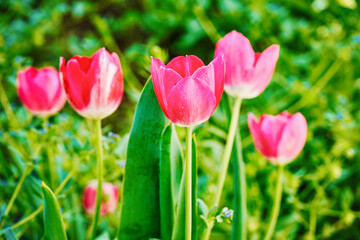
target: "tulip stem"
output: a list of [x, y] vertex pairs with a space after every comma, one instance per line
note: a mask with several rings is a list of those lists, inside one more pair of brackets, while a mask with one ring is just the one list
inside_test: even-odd
[[[56, 171], [56, 167], [57, 165], [55, 161], [53, 154], [54, 150], [52, 146], [54, 146], [53, 145], [52, 141], [50, 145], [49, 143], [49, 147], [46, 148], [47, 156], [47, 162], [48, 166], [46, 168], [48, 169], [50, 178], [50, 188], [53, 189], [55, 188], [57, 182], [56, 175], [57, 177]], [[51, 141], [51, 140], [47, 138], [47, 134], [50, 130], [50, 126], [47, 126], [47, 123], [49, 123], [49, 117], [47, 116], [42, 119], [43, 121], [43, 125], [42, 127], [46, 130], [46, 134], [42, 137], [46, 139], [41, 141], [44, 143], [45, 142]]]
[[192, 127], [187, 127], [186, 130], [186, 152], [185, 173], [185, 239], [187, 240], [191, 240], [192, 230]]
[[247, 212], [246, 183], [246, 179], [245, 164], [243, 160], [242, 152], [242, 148], [241, 137], [239, 130], [236, 135], [236, 139], [237, 149], [239, 157], [239, 168], [240, 188], [240, 207], [241, 211], [234, 214], [240, 214], [240, 218], [241, 224], [240, 222], [241, 227], [240, 232], [241, 239], [246, 240], [246, 231], [247, 223], [246, 225], [247, 216]]
[[276, 191], [274, 199], [274, 205], [271, 213], [271, 217], [268, 229], [265, 236], [265, 240], [270, 240], [273, 234], [276, 224], [279, 215], [280, 209], [281, 200], [282, 196], [283, 184], [284, 166], [280, 164], [277, 175]]
[[[236, 97], [235, 100], [232, 112], [232, 116], [231, 118], [230, 125], [224, 152], [222, 159], [222, 163], [220, 171], [218, 178], [218, 185], [217, 183], [218, 188], [214, 199], [213, 200], [212, 206], [214, 206], [218, 207], [219, 205], [220, 200], [225, 181], [228, 167], [235, 136], [237, 130], [239, 114], [240, 114], [241, 100], [243, 100], [239, 97]], [[209, 227], [205, 229], [202, 240], [208, 240], [210, 237], [211, 232], [212, 228], [212, 225], [209, 225]]]
[[91, 228], [91, 235], [90, 239], [94, 239], [96, 235], [96, 230], [100, 213], [101, 204], [102, 198], [102, 193], [103, 173], [103, 169], [102, 148], [102, 144], [101, 137], [102, 139], [101, 125], [101, 119], [97, 119], [95, 120], [96, 128], [96, 135], [97, 155], [97, 160], [98, 180], [98, 186], [96, 196], [95, 214], [94, 217]]
[[5, 220], [9, 213], [20, 191], [24, 181], [27, 175], [30, 174], [33, 168], [33, 165], [29, 163], [27, 163], [22, 175], [17, 185], [9, 202], [0, 223], [0, 229], [2, 229], [5, 222]]

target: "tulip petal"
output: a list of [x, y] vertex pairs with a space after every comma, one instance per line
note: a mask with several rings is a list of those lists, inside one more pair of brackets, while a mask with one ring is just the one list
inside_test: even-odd
[[36, 68], [32, 67], [30, 67], [26, 68], [23, 72], [25, 74], [24, 78], [25, 76], [25, 79], [34, 79], [37, 75], [39, 72]]
[[215, 79], [214, 66], [213, 64], [209, 64], [209, 65], [201, 67], [196, 70], [192, 76], [195, 79], [204, 83], [205, 84], [215, 93]]
[[114, 62], [118, 67], [120, 71], [121, 75], [123, 75], [123, 72], [121, 67], [121, 63], [118, 55], [117, 55], [114, 51], [111, 55], [114, 61]]
[[91, 66], [91, 65], [93, 58], [94, 57], [81, 56], [77, 56], [79, 55], [72, 57], [72, 59], [75, 59], [78, 63], [81, 70], [85, 75], [87, 74]]
[[212, 64], [214, 67], [215, 88], [215, 97], [217, 101], [217, 105], [219, 103], [223, 93], [224, 88], [225, 74], [226, 70], [225, 63], [223, 57], [224, 56], [222, 56], [214, 59], [210, 64]]
[[305, 117], [301, 113], [297, 113], [293, 115], [288, 121], [283, 131], [281, 139], [278, 144], [277, 153], [280, 163], [281, 164], [285, 164], [291, 161], [296, 158], [304, 147], [306, 141], [307, 125]]
[[123, 91], [123, 83], [122, 74], [120, 74], [120, 70], [117, 65], [111, 54], [104, 49], [106, 48], [101, 48], [94, 54], [91, 66], [89, 70], [86, 78], [87, 82], [93, 83], [93, 87], [87, 90], [90, 94], [90, 101], [87, 107], [87, 114], [89, 118], [104, 118], [114, 112], [119, 105], [122, 97]]
[[223, 92], [224, 84], [225, 67], [223, 59], [223, 57], [222, 56], [214, 59], [208, 66], [204, 66], [199, 68], [193, 73], [192, 77], [202, 82], [208, 86], [213, 92], [215, 96], [216, 100], [216, 105], [218, 104], [221, 98]]
[[[46, 89], [46, 95], [43, 97], [46, 97], [47, 109], [49, 109], [53, 106], [55, 106], [56, 101], [61, 100], [63, 100], [64, 96], [64, 93], [61, 86], [58, 73], [55, 68], [51, 67], [43, 67], [35, 79], [34, 82], [38, 82], [40, 86], [42, 89]], [[55, 79], [58, 81], [51, 81], [51, 79]]]
[[215, 58], [224, 54], [224, 58], [226, 67], [225, 81], [225, 85], [234, 86], [239, 86], [243, 82], [248, 80], [247, 73], [252, 70], [255, 60], [255, 54], [249, 41], [246, 37], [235, 31], [233, 31], [225, 35], [226, 36], [217, 42], [215, 53]]
[[83, 206], [85, 209], [87, 213], [94, 213], [94, 211], [96, 200], [96, 194], [97, 188], [93, 186], [88, 185], [85, 189], [84, 191]]
[[26, 106], [29, 111], [38, 113], [47, 108], [47, 104], [46, 93], [41, 86], [41, 82], [39, 82], [40, 79], [35, 80], [40, 72], [37, 69], [32, 67], [29, 67], [22, 71], [19, 71], [17, 79], [18, 83], [18, 94], [21, 101]]
[[[67, 81], [66, 64], [64, 57], [60, 57], [59, 66], [59, 75], [61, 84], [64, 88], [64, 81]], [[63, 79], [66, 78], [65, 80]]]
[[279, 56], [279, 52], [280, 48], [279, 45], [272, 45], [269, 47], [261, 53], [256, 62], [254, 70], [254, 74], [253, 78], [257, 82], [252, 85], [253, 92], [252, 97], [255, 97], [262, 93], [268, 85], [274, 73], [277, 61]]
[[260, 119], [260, 128], [263, 135], [266, 139], [270, 146], [272, 151], [273, 151], [274, 156], [277, 156], [277, 147], [281, 138], [283, 131], [283, 130], [286, 125], [288, 119], [286, 116], [280, 115], [276, 116], [268, 115], [262, 115]]
[[166, 98], [163, 88], [163, 70], [165, 66], [161, 61], [160, 59], [155, 58], [151, 57], [151, 65], [150, 67], [154, 90], [158, 100], [160, 106], [167, 118], [169, 118], [167, 113], [166, 104], [165, 106]]
[[64, 73], [63, 81], [64, 87], [67, 94], [69, 102], [75, 110], [80, 111], [88, 106], [90, 99], [90, 93], [95, 83], [93, 81], [89, 83], [92, 79], [86, 80], [86, 76], [82, 70], [81, 70], [79, 65], [76, 59], [70, 59], [67, 64], [66, 69], [66, 78]]
[[182, 78], [184, 78], [190, 76], [200, 67], [204, 66], [204, 64], [201, 59], [193, 55], [188, 55], [186, 56], [180, 56], [173, 59], [166, 65], [166, 68], [170, 68], [177, 72]]
[[163, 88], [162, 86], [165, 96], [164, 94], [165, 100], [169, 94], [174, 87], [183, 79], [179, 74], [172, 69], [168, 68], [165, 68], [161, 66], [160, 68], [162, 73], [162, 82]]
[[275, 152], [272, 147], [271, 143], [268, 140], [264, 135], [261, 128], [261, 119], [259, 122], [257, 119], [252, 113], [249, 113], [248, 118], [248, 124], [250, 132], [254, 142], [254, 144], [256, 148], [265, 158], [269, 159], [275, 157]]
[[171, 121], [180, 126], [193, 125], [199, 124], [209, 119], [211, 115], [215, 109], [216, 105], [216, 100], [213, 92], [207, 85], [202, 82], [197, 80], [192, 77], [186, 77], [181, 81], [173, 88], [169, 94], [167, 99], [168, 109], [168, 114]]

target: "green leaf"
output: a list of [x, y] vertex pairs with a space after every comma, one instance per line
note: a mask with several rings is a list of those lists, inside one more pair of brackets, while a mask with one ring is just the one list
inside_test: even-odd
[[0, 232], [3, 233], [5, 235], [5, 239], [8, 240], [18, 240], [18, 239], [14, 230], [10, 227], [6, 228], [2, 231]]
[[160, 141], [165, 122], [165, 117], [159, 105], [153, 89], [152, 81], [149, 79], [142, 92], [136, 111], [129, 139], [126, 164], [122, 206], [120, 220], [120, 227], [118, 237], [119, 240], [129, 239], [134, 240], [138, 239], [159, 238], [160, 234], [159, 183]]
[[[176, 212], [176, 216], [175, 223], [173, 231], [173, 238], [171, 239], [180, 240], [185, 239], [185, 171], [183, 171], [183, 175], [181, 181], [180, 187], [178, 207]], [[198, 232], [197, 229], [197, 168], [196, 147], [196, 143], [195, 138], [193, 135], [192, 148], [192, 239], [197, 239]]]
[[41, 186], [43, 191], [44, 199], [44, 217], [45, 237], [46, 239], [59, 240], [66, 240], [67, 238], [64, 223], [61, 215], [60, 208], [59, 204], [54, 194], [47, 185], [43, 182], [42, 182]]
[[195, 134], [193, 134], [192, 149], [192, 239], [198, 239], [197, 219], [197, 174], [198, 168], [196, 150], [196, 145]]
[[161, 227], [161, 239], [171, 239], [174, 219], [174, 209], [172, 196], [172, 192], [171, 161], [171, 146], [172, 132], [172, 128], [171, 124], [167, 126], [162, 135], [161, 144], [161, 151], [159, 168], [160, 190], [159, 188], [160, 203], [160, 207], [161, 221], [160, 219]]
[[171, 171], [172, 185], [173, 203], [174, 209], [176, 209], [178, 203], [181, 180], [182, 178], [184, 158], [182, 151], [181, 144], [176, 131], [175, 126], [176, 125], [172, 124], [171, 148], [170, 155], [171, 153]]
[[197, 200], [197, 204], [199, 215], [201, 215], [205, 217], [206, 218], [207, 218], [209, 214], [209, 210], [208, 207], [203, 200], [198, 198]]
[[243, 215], [242, 211], [241, 202], [241, 192], [242, 184], [241, 180], [240, 171], [244, 171], [244, 165], [242, 162], [241, 144], [240, 135], [237, 131], [233, 147], [231, 157], [233, 165], [234, 183], [234, 208], [233, 221], [231, 233], [232, 240], [242, 239], [244, 235], [242, 231], [242, 227], [244, 219], [245, 219]]

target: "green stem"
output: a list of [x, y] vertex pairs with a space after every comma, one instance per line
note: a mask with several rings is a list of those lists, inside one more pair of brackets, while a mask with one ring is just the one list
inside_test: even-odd
[[57, 182], [56, 175], [57, 177], [56, 170], [56, 163], [53, 154], [52, 154], [54, 149], [51, 147], [52, 145], [51, 143], [47, 149], [47, 155], [49, 167], [49, 171], [51, 182], [52, 189], [53, 188], [55, 188]]
[[47, 162], [48, 166], [47, 169], [49, 172], [50, 179], [51, 181], [50, 188], [53, 189], [55, 188], [57, 181], [56, 167], [57, 165], [54, 159], [53, 152], [54, 152], [53, 143], [51, 140], [46, 137], [48, 132], [50, 131], [49, 127], [46, 126], [46, 125], [49, 121], [49, 117], [47, 116], [42, 118], [43, 124], [42, 128], [46, 129], [46, 134], [42, 137], [46, 139], [44, 140], [46, 141], [42, 140], [42, 143], [49, 143], [48, 147], [46, 147], [47, 157]]
[[6, 210], [2, 219], [1, 220], [0, 225], [0, 229], [2, 229], [5, 222], [5, 220], [9, 213], [14, 203], [14, 202], [18, 195], [20, 191], [24, 181], [27, 175], [30, 174], [33, 168], [33, 165], [29, 163], [27, 163], [24, 171], [17, 185], [9, 202], [7, 206]]
[[185, 239], [187, 240], [191, 240], [192, 230], [192, 127], [187, 127], [186, 130], [186, 152], [185, 173]]
[[282, 197], [283, 184], [284, 166], [282, 165], [280, 165], [278, 170], [276, 187], [276, 191], [274, 201], [274, 205], [271, 213], [271, 217], [269, 225], [267, 232], [265, 236], [265, 240], [270, 240], [272, 236], [276, 225], [280, 210], [281, 199]]
[[205, 32], [213, 42], [215, 45], [220, 38], [221, 40], [221, 36], [218, 32], [210, 19], [208, 18], [204, 9], [201, 5], [198, 5], [193, 7], [193, 11], [195, 15], [201, 26]]
[[95, 119], [96, 129], [96, 133], [97, 153], [97, 159], [98, 179], [98, 186], [96, 196], [95, 214], [94, 217], [91, 228], [91, 235], [90, 239], [94, 239], [95, 238], [97, 225], [99, 219], [101, 203], [102, 199], [102, 194], [103, 174], [103, 169], [102, 148], [102, 144], [101, 137], [102, 139], [101, 124], [101, 119], [97, 119], [96, 121]]
[[241, 206], [241, 234], [242, 238], [241, 239], [245, 240], [246, 238], [246, 227], [247, 211], [247, 207], [246, 188], [246, 179], [245, 164], [243, 160], [242, 153], [242, 148], [240, 132], [238, 131], [236, 136], [238, 139], [237, 144], [240, 157], [239, 162], [240, 167], [239, 170], [240, 180]]
[[28, 216], [23, 219], [17, 223], [12, 226], [12, 227], [10, 228], [15, 229], [30, 221], [34, 218], [40, 213], [41, 213], [44, 207], [44, 206], [42, 203], [38, 208], [37, 210], [36, 210]]
[[310, 209], [309, 229], [309, 234], [308, 232], [309, 239], [316, 239], [316, 229], [318, 210], [318, 204], [319, 194], [317, 189], [316, 194], [314, 199], [312, 202]]
[[[218, 183], [217, 185], [218, 187], [212, 206], [216, 206], [218, 207], [220, 200], [225, 181], [230, 158], [236, 132], [237, 132], [238, 121], [240, 112], [241, 102], [242, 98], [236, 97], [232, 112], [232, 115], [229, 130], [225, 147], [224, 153], [222, 159], [222, 163], [218, 179]], [[208, 240], [210, 237], [211, 232], [212, 228], [211, 225], [204, 231], [203, 240]]]

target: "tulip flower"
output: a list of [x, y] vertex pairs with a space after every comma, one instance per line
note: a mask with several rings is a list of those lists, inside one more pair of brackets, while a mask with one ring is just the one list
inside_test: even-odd
[[166, 117], [176, 125], [186, 127], [186, 140], [185, 177], [185, 240], [191, 240], [192, 198], [192, 166], [191, 160], [192, 138], [192, 126], [199, 124], [209, 119], [213, 113], [221, 98], [223, 91], [224, 85], [225, 67], [223, 57], [216, 57], [209, 65], [205, 66], [201, 60], [194, 55], [176, 57], [165, 66], [160, 59], [152, 58], [151, 67], [151, 72], [154, 90], [160, 106]]
[[60, 76], [70, 104], [76, 112], [82, 116], [90, 119], [94, 119], [94, 125], [96, 129], [96, 143], [98, 179], [94, 218], [91, 227], [91, 234], [90, 239], [94, 239], [96, 234], [96, 230], [101, 210], [103, 173], [102, 140], [101, 120], [111, 114], [117, 109], [121, 102], [124, 88], [123, 79], [123, 75], [119, 57], [116, 53], [110, 53], [101, 47], [92, 57], [76, 56], [72, 57], [66, 64], [63, 57], [60, 58]]
[[249, 114], [248, 119], [248, 123], [251, 135], [253, 139], [256, 148], [263, 156], [274, 164], [283, 165], [288, 163], [295, 159], [304, 147], [306, 139], [307, 125], [306, 119], [304, 117], [300, 112], [293, 115], [286, 112], [284, 112], [276, 116], [263, 114], [258, 121], [253, 114]]
[[205, 66], [203, 62], [195, 56], [190, 55], [185, 57], [181, 56], [175, 58], [166, 65], [163, 64], [160, 59], [152, 58], [151, 67], [151, 73], [155, 92], [161, 108], [168, 119], [179, 126], [189, 126], [199, 124], [208, 120], [213, 113], [221, 98], [223, 92], [225, 68], [223, 58], [219, 57], [215, 58], [209, 65]]
[[60, 111], [63, 107], [66, 101], [66, 96], [61, 84], [58, 73], [55, 68], [51, 67], [45, 67], [38, 69], [33, 67], [29, 67], [25, 69], [18, 72], [17, 77], [17, 87], [18, 95], [21, 101], [26, 108], [32, 113], [37, 116], [46, 117], [54, 114]]
[[248, 39], [240, 33], [233, 31], [229, 33], [216, 44], [215, 57], [223, 55], [226, 67], [225, 82], [225, 91], [230, 95], [242, 98], [243, 99], [249, 99], [257, 97], [261, 93], [262, 93], [269, 83], [273, 75], [279, 55], [279, 45], [272, 45], [261, 53], [255, 53]]
[[253, 114], [249, 114], [248, 119], [248, 123], [251, 135], [254, 141], [255, 147], [264, 157], [274, 164], [278, 165], [278, 169], [276, 182], [275, 193], [273, 199], [273, 207], [270, 215], [270, 219], [264, 239], [269, 240], [271, 239], [276, 225], [280, 210], [282, 194], [284, 173], [284, 166], [288, 163], [294, 160], [304, 147], [306, 139], [307, 125], [306, 119], [304, 117], [300, 112], [293, 115], [286, 112], [284, 112], [276, 116], [263, 114], [258, 120]]
[[114, 53], [111, 54], [104, 49], [106, 48], [101, 48], [92, 57], [80, 56], [74, 56], [66, 63], [63, 57], [60, 58], [60, 76], [63, 82], [64, 88], [70, 104], [76, 112], [84, 117], [92, 119], [102, 119], [113, 113], [118, 107], [122, 99], [124, 86], [123, 83], [123, 74], [118, 55]]
[[[101, 209], [100, 213], [102, 217], [114, 211], [119, 200], [119, 192], [118, 188], [114, 185], [110, 183], [106, 182], [105, 181], [102, 185], [103, 194], [101, 205]], [[86, 187], [83, 194], [83, 206], [87, 214], [93, 215], [95, 210], [96, 199], [97, 183], [98, 185], [97, 180], [92, 180]]]

